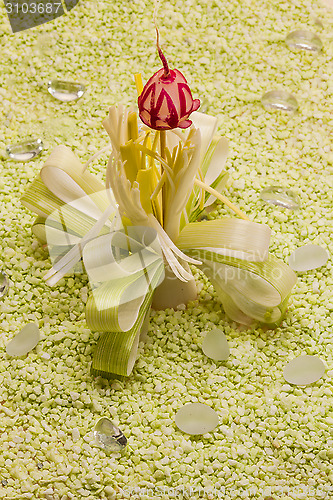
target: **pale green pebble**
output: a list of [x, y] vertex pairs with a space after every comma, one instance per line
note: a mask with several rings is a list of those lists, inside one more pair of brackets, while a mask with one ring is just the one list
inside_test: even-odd
[[73, 278], [69, 278], [67, 281], [67, 286], [69, 290], [74, 287], [75, 282]]
[[[294, 86], [293, 91], [297, 90], [296, 83], [306, 86], [307, 80], [302, 79], [302, 73], [304, 77], [311, 78], [307, 90], [314, 87], [313, 77], [298, 69], [305, 64], [306, 59], [302, 60], [300, 66], [296, 65], [297, 71], [292, 67], [294, 60], [291, 63], [279, 54], [278, 48], [271, 44], [267, 46], [266, 40], [273, 41], [274, 37], [277, 41], [283, 39], [287, 28], [293, 29], [292, 23], [302, 21], [306, 26], [308, 15], [299, 5], [283, 5], [284, 11], [267, 4], [257, 12], [256, 5], [249, 6], [249, 10], [243, 11], [235, 1], [226, 7], [220, 0], [211, 6], [211, 12], [207, 11], [204, 19], [198, 5], [187, 6], [186, 16], [183, 16], [183, 25], [177, 25], [176, 37], [169, 41], [168, 54], [175, 62], [180, 49], [184, 52], [184, 68], [179, 68], [191, 79], [193, 94], [195, 89], [205, 88], [202, 82], [208, 80], [204, 66], [197, 68], [192, 64], [194, 54], [197, 59], [211, 58], [217, 42], [213, 42], [212, 50], [209, 45], [213, 39], [206, 28], [216, 27], [213, 29], [215, 39], [221, 40], [221, 47], [227, 50], [226, 63], [211, 70], [212, 81], [205, 87], [212, 97], [212, 108], [220, 112], [221, 132], [227, 131], [236, 154], [228, 159], [229, 165], [233, 164], [237, 170], [237, 174], [243, 179], [245, 184], [241, 193], [233, 192], [234, 201], [239, 203], [240, 197], [243, 197], [242, 208], [249, 216], [258, 210], [254, 200], [256, 199], [248, 194], [254, 189], [259, 191], [263, 175], [267, 176], [267, 181], [277, 181], [277, 165], [279, 169], [279, 174], [288, 182], [290, 172], [293, 172], [295, 164], [299, 173], [297, 180], [302, 198], [302, 213], [304, 224], [310, 228], [304, 231], [304, 236], [315, 239], [319, 229], [326, 227], [318, 222], [318, 219], [313, 217], [313, 194], [321, 199], [321, 203], [315, 208], [320, 211], [323, 219], [330, 220], [327, 208], [322, 208], [322, 203], [326, 203], [317, 187], [313, 190], [306, 189], [308, 180], [305, 178], [306, 169], [318, 168], [319, 163], [312, 160], [302, 166], [302, 158], [306, 159], [311, 152], [312, 136], [318, 144], [323, 144], [325, 136], [330, 137], [327, 128], [331, 126], [327, 105], [327, 110], [324, 108], [324, 99], [321, 104], [316, 94], [312, 94], [315, 101], [309, 106], [304, 106], [304, 111], [310, 118], [312, 116], [315, 106], [321, 107], [320, 111], [323, 116], [323, 123], [311, 122], [311, 128], [307, 126], [307, 122], [304, 123], [301, 113], [299, 117], [295, 117], [296, 123], [291, 123], [293, 132], [296, 135], [298, 130], [302, 132], [304, 137], [301, 139], [305, 145], [303, 157], [292, 143], [288, 143], [288, 120], [274, 116], [256, 115], [252, 106], [252, 112], [246, 104], [244, 117], [240, 117], [245, 105], [234, 98], [235, 90], [243, 99], [246, 94], [250, 95], [247, 88], [249, 86], [249, 75], [252, 75], [252, 80], [260, 83], [258, 88], [258, 97], [264, 91], [264, 84], [258, 76], [265, 74], [267, 78], [267, 83], [276, 79], [276, 68], [269, 68], [266, 62], [264, 64], [256, 60], [258, 53], [263, 54], [267, 50], [273, 64], [276, 64], [276, 67], [286, 67], [284, 76], [287, 85]], [[164, 374], [169, 376], [163, 379], [163, 392], [153, 394], [153, 407], [148, 406], [142, 411], [144, 419], [147, 412], [149, 415], [152, 409], [158, 408], [174, 396], [174, 385], [172, 381], [181, 376], [181, 371], [186, 371], [186, 382], [181, 382], [186, 390], [192, 393], [185, 396], [191, 398], [193, 393], [198, 395], [206, 382], [205, 371], [200, 373], [201, 359], [192, 340], [200, 336], [204, 325], [199, 314], [198, 319], [193, 318], [184, 310], [185, 316], [184, 331], [190, 334], [185, 339], [183, 333], [169, 327], [165, 328], [165, 324], [170, 323], [165, 313], [156, 313], [161, 318], [155, 323], [156, 316], [150, 321], [153, 329], [156, 329], [151, 346], [146, 345], [140, 356], [146, 356], [146, 365], [154, 367], [148, 375], [148, 386], [156, 387], [152, 380], [161, 379]], [[255, 386], [260, 380], [268, 389], [272, 388], [270, 362], [275, 351], [280, 358], [283, 355], [276, 349], [283, 341], [278, 339], [285, 339], [285, 347], [288, 353], [290, 350], [299, 351], [304, 347], [312, 346], [311, 337], [304, 331], [288, 329], [288, 333], [283, 329], [274, 337], [263, 337], [264, 345], [260, 348], [262, 351], [260, 357], [254, 357], [249, 349], [240, 349], [238, 339], [244, 333], [233, 332], [234, 325], [227, 333], [234, 342], [235, 354], [248, 365], [249, 372], [243, 372], [243, 363], [242, 362], [237, 367], [232, 365], [226, 371], [228, 377], [225, 383], [223, 379], [219, 383], [228, 387], [230, 394], [236, 393], [231, 404], [230, 420], [227, 425], [228, 428], [235, 418], [245, 418], [239, 415], [237, 408], [243, 404], [242, 398], [246, 398], [247, 407], [251, 409], [253, 422], [260, 422], [266, 419], [271, 403], [266, 403], [265, 396], [262, 401], [251, 402], [254, 398], [253, 394], [246, 394], [242, 380], [245, 374], [252, 377]], [[248, 477], [252, 474], [252, 481], [260, 486], [271, 483], [277, 484], [277, 481], [286, 480], [285, 468], [282, 470], [274, 469], [264, 456], [262, 458], [261, 446], [251, 448], [251, 458], [253, 453], [253, 462], [258, 464], [264, 476], [258, 478], [258, 468], [256, 474], [249, 469], [240, 469], [236, 465], [216, 473], [221, 481], [229, 480], [229, 484], [235, 484], [244, 480], [242, 475]], [[306, 328], [311, 328], [314, 339], [323, 338], [323, 344], [313, 344], [320, 351], [321, 348], [328, 349], [331, 344], [330, 329], [332, 329], [332, 321], [327, 323], [327, 319], [323, 319], [323, 311], [318, 309], [314, 319], [312, 306], [305, 292], [312, 286], [307, 281], [303, 291], [301, 288], [297, 293], [300, 294], [301, 300], [298, 302], [292, 298], [291, 307], [298, 325], [299, 320], [305, 316], [316, 321], [316, 328], [310, 326], [310, 322]], [[128, 380], [118, 392], [114, 400], [114, 393], [111, 392], [106, 396], [95, 397], [91, 391], [91, 382], [89, 381], [86, 390], [90, 391], [90, 402], [96, 399], [107, 412], [111, 403], [119, 417], [119, 423], [121, 422], [121, 415], [126, 413], [123, 408], [120, 408], [121, 403], [127, 401], [134, 389], [133, 381]], [[292, 242], [295, 244], [299, 238], [296, 225], [298, 221], [293, 221], [295, 234], [284, 232], [285, 222], [276, 219], [273, 225], [268, 217], [269, 226], [274, 227], [274, 232], [271, 240], [271, 251], [281, 254], [281, 246], [286, 248], [285, 256], [289, 255]], [[199, 473], [198, 471], [202, 469], [196, 468], [196, 461], [189, 462], [181, 473], [178, 471], [178, 464], [171, 468], [173, 481], [179, 482], [181, 485], [185, 478], [188, 484], [197, 481], [204, 476], [202, 484], [209, 484], [211, 474], [205, 477], [212, 470], [208, 467]], [[330, 486], [328, 475], [322, 480], [321, 470], [323, 469], [311, 465], [311, 470], [300, 459], [298, 463], [298, 477], [292, 475], [287, 477], [292, 484], [303, 483], [312, 476], [321, 484], [326, 482]], [[60, 390], [66, 391], [67, 398], [70, 399], [69, 391], [79, 391], [77, 385], [84, 372], [71, 374], [65, 380], [66, 371], [59, 373], [60, 378], [53, 382], [54, 364], [47, 376], [51, 381], [50, 389], [54, 384], [59, 384]], [[141, 32], [138, 28], [135, 31], [141, 35], [135, 41], [138, 46], [143, 43], [146, 50], [147, 33], [151, 31], [151, 22], [144, 3], [140, 2], [137, 7], [142, 10], [137, 14], [137, 27], [142, 26]], [[198, 27], [204, 27], [207, 34], [205, 44], [202, 47], [195, 41], [200, 39], [200, 34], [196, 37], [194, 33], [193, 38], [196, 47], [183, 51], [183, 36], [186, 32], [186, 24], [189, 22], [195, 31], [197, 29], [197, 20], [200, 20]], [[54, 350], [53, 339], [51, 340], [48, 349], [44, 345], [42, 349], [49, 351], [49, 347], [53, 347], [53, 356], [60, 356], [60, 351], [64, 359], [64, 365], [66, 365], [65, 360], [69, 356], [74, 357], [73, 351], [81, 349], [82, 343], [96, 342], [93, 334], [78, 332], [79, 345], [72, 348], [67, 352], [62, 349], [64, 338], [57, 343], [61, 351]], [[131, 476], [137, 480], [152, 482], [150, 467], [154, 464], [149, 462], [149, 466], [145, 462], [147, 460], [143, 454], [140, 454], [141, 442], [137, 443], [135, 456], [140, 459], [139, 465]], [[328, 445], [329, 430], [322, 427], [322, 431], [319, 430], [323, 417], [318, 413], [316, 425], [309, 420], [308, 431], [310, 428], [313, 433], [313, 441], [317, 446], [324, 446], [325, 450]], [[81, 432], [81, 421], [88, 418], [89, 423], [84, 425], [84, 428], [94, 424], [91, 406], [88, 410], [82, 402], [83, 408], [75, 410], [75, 417], [72, 415], [69, 423], [69, 429], [77, 427]], [[170, 15], [170, 20], [167, 15], [163, 21], [162, 28], [164, 31], [162, 38], [165, 39], [174, 22], [178, 22], [180, 12], [185, 9], [185, 5], [178, 2], [167, 10]], [[283, 449], [287, 447], [288, 452], [282, 461], [287, 467], [296, 463], [291, 461], [293, 457], [292, 445], [298, 443], [297, 434], [279, 438], [284, 442], [289, 439], [281, 448], [277, 448], [277, 457], [282, 460]], [[275, 150], [269, 148], [269, 144], [260, 140], [268, 127], [273, 131], [281, 132], [286, 136], [284, 140], [279, 140], [279, 147]], [[70, 137], [71, 144], [79, 151], [84, 151], [87, 144], [92, 144], [87, 130], [83, 127], [76, 128], [78, 137], [73, 141]], [[126, 73], [130, 65], [123, 61], [117, 66], [117, 61], [123, 54], [111, 58], [115, 60], [112, 63], [117, 71], [121, 85], [125, 84], [129, 89], [129, 78]], [[74, 488], [74, 482], [71, 482], [67, 489], [73, 485], [73, 491], [82, 491], [82, 494], [90, 488], [83, 481], [88, 472], [82, 468], [77, 468], [74, 473], [77, 477]], [[89, 98], [85, 101], [86, 110], [91, 107], [95, 118], [98, 117], [98, 121], [105, 117], [105, 102], [101, 97], [100, 109], [96, 109]], [[91, 74], [91, 54], [88, 58], [87, 52], [82, 53], [80, 58], [81, 66], [79, 70], [87, 76]], [[243, 31], [239, 29], [238, 20], [242, 21], [246, 31], [247, 26], [251, 26], [251, 32], [257, 28], [260, 29], [260, 36], [256, 42], [255, 34], [251, 37], [251, 42], [245, 37]], [[111, 7], [102, 4], [92, 13], [96, 16], [97, 26], [106, 15], [110, 23], [110, 13], [105, 11]], [[249, 73], [245, 73], [235, 85], [238, 77], [235, 64], [243, 64], [245, 60], [241, 58], [248, 58], [250, 53], [252, 67], [246, 61]], [[112, 480], [120, 485], [124, 484], [126, 476], [123, 471], [117, 474], [117, 462], [108, 474], [112, 474]], [[108, 462], [102, 455], [95, 464], [91, 462], [89, 467], [102, 472], [106, 470]], [[225, 440], [215, 441], [220, 449], [223, 448], [227, 456], [231, 453], [229, 440], [233, 441], [235, 438], [225, 436]], [[150, 75], [154, 64], [157, 65], [157, 59], [154, 54], [151, 60], [148, 58], [140, 64], [146, 65], [144, 69], [145, 76]], [[101, 65], [98, 82], [93, 79], [96, 88], [106, 85], [106, 66]], [[51, 307], [48, 314], [55, 323], [48, 323], [55, 327], [51, 335], [55, 335], [59, 325], [56, 308]], [[29, 284], [35, 288], [40, 286], [44, 269], [41, 266], [38, 270], [40, 273], [35, 276], [35, 282], [29, 277]], [[291, 418], [289, 424], [281, 419], [278, 424], [286, 436], [288, 425], [292, 424], [297, 429], [298, 421]], [[108, 103], [114, 102], [122, 98], [123, 90], [112, 94], [112, 88], [106, 98]], [[216, 404], [223, 405], [225, 402], [220, 387], [214, 387]], [[141, 432], [147, 436], [154, 421], [147, 425], [147, 420], [136, 424], [144, 429]], [[147, 395], [139, 385], [135, 391], [135, 398], [146, 401]], [[16, 312], [17, 304], [5, 303], [10, 308], [10, 323], [14, 314], [16, 320], [20, 313]], [[321, 55], [321, 67], [329, 74], [325, 77], [326, 81], [330, 81], [331, 73], [325, 64], [326, 55]], [[72, 26], [74, 29], [73, 33], [82, 31], [78, 25], [79, 15], [72, 11], [74, 16]], [[216, 33], [220, 33], [222, 25], [231, 33], [227, 40], [221, 40], [221, 35], [217, 36]], [[122, 28], [118, 28], [113, 24], [113, 29], [118, 29], [117, 35], [120, 35], [117, 45], [121, 49], [125, 39], [122, 38]], [[267, 428], [265, 430], [257, 426], [257, 433], [264, 444], [266, 439]], [[203, 455], [210, 458], [213, 450], [212, 445], [206, 442]], [[69, 458], [73, 462], [79, 463], [83, 455], [79, 447], [76, 448], [77, 456]], [[323, 288], [330, 284], [325, 276], [316, 275]], [[18, 282], [22, 281], [23, 272], [16, 272], [9, 276]], [[6, 494], [16, 497], [20, 492], [17, 489], [6, 488]], [[261, 159], [270, 157], [272, 163], [263, 170]], [[252, 332], [247, 336], [254, 347], [256, 342], [257, 334]], [[204, 367], [210, 370], [209, 378], [221, 369], [215, 366]], [[49, 297], [49, 291], [44, 284], [40, 291], [43, 297]], [[256, 437], [245, 429], [241, 435], [246, 435], [250, 442]], [[172, 418], [172, 407], [165, 411], [165, 420]], [[58, 285], [69, 291], [68, 278]], [[264, 404], [265, 410], [262, 416], [259, 417], [256, 409]], [[94, 131], [94, 140], [96, 139], [101, 148], [105, 144]], [[172, 335], [175, 333], [178, 340], [169, 345], [169, 334]], [[35, 409], [39, 412], [41, 407], [35, 402], [26, 408]], [[264, 20], [267, 25], [263, 33], [261, 25], [258, 25], [258, 19]], [[20, 256], [14, 259], [10, 265], [15, 266], [23, 260]], [[282, 408], [282, 416], [289, 417], [290, 408]], [[135, 467], [128, 456], [126, 467], [133, 470]], [[313, 406], [316, 407], [326, 403], [322, 398], [318, 402], [313, 400]], [[14, 185], [14, 177], [6, 176], [6, 183]], [[67, 383], [74, 375], [75, 381], [73, 386], [66, 388]], [[325, 15], [325, 18], [330, 14], [323, 10], [323, 7], [316, 6], [316, 9]], [[267, 216], [261, 212], [256, 215], [257, 222]], [[31, 221], [24, 222], [27, 234], [30, 230]], [[237, 120], [231, 120], [230, 111], [236, 111]], [[225, 15], [224, 19], [217, 16], [217, 12], [223, 9]], [[249, 141], [256, 145], [260, 144], [260, 148], [257, 147], [248, 148]], [[9, 229], [13, 221], [6, 217], [6, 224]], [[100, 480], [100, 488], [106, 490], [105, 481]], [[213, 73], [220, 73], [217, 86]], [[171, 437], [161, 434], [160, 438], [163, 442]], [[62, 310], [64, 319], [68, 319], [68, 311]], [[251, 52], [242, 49], [251, 43]], [[199, 301], [199, 311], [207, 312]], [[123, 6], [115, 2], [117, 8], [124, 12]], [[208, 288], [203, 289], [203, 293], [209, 295], [211, 292]], [[179, 355], [186, 349], [186, 357], [179, 358]], [[27, 32], [21, 34], [25, 40], [30, 36]], [[13, 244], [17, 240], [14, 233], [9, 236], [13, 239]], [[29, 314], [29, 305], [26, 305], [24, 314]], [[167, 452], [163, 451], [168, 448], [162, 448], [161, 455], [167, 456]], [[45, 78], [48, 77], [46, 69], [41, 68], [39, 71], [44, 71]], [[92, 34], [95, 32], [94, 24], [89, 28]], [[185, 56], [191, 54], [192, 58], [186, 62]], [[124, 16], [124, 22], [128, 17], [128, 12], [120, 15]], [[10, 370], [10, 365], [3, 365], [3, 369]], [[26, 120], [22, 114], [20, 122], [23, 124]], [[68, 38], [70, 31], [68, 28], [64, 32]], [[269, 346], [273, 342], [274, 351], [270, 351]], [[169, 353], [176, 354], [175, 358], [168, 357]], [[10, 388], [10, 380], [6, 381], [6, 387]], [[283, 368], [277, 363], [278, 373]], [[221, 213], [230, 215], [221, 207]], [[60, 59], [57, 63], [61, 68], [63, 64]], [[237, 379], [237, 371], [239, 370], [242, 375]], [[245, 138], [252, 134], [251, 142]], [[314, 457], [307, 459], [312, 465]], [[70, 110], [71, 119], [76, 115]], [[84, 110], [81, 110], [81, 119], [84, 117]], [[258, 176], [259, 169], [262, 170], [262, 176]], [[331, 153], [326, 152], [326, 161]], [[309, 303], [312, 309], [307, 313]], [[59, 19], [60, 26], [65, 20]], [[48, 316], [43, 309], [43, 317]], [[206, 321], [214, 321], [206, 316]], [[75, 366], [80, 367], [80, 359]], [[183, 392], [180, 392], [178, 398], [183, 396]], [[328, 167], [322, 162], [323, 169]], [[320, 126], [320, 135], [316, 131]], [[62, 421], [66, 421], [66, 412]], [[84, 317], [79, 321], [84, 324]], [[26, 253], [23, 247], [22, 256]], [[292, 404], [292, 408], [296, 403], [295, 399]], [[8, 88], [8, 98], [11, 90]], [[39, 446], [36, 440], [34, 446]], [[259, 500], [262, 497], [258, 495], [256, 497]], [[131, 411], [126, 412], [130, 417]], [[88, 9], [84, 15], [88, 16]], [[80, 51], [80, 44], [76, 50]], [[67, 301], [67, 297], [60, 300]], [[184, 338], [184, 340], [180, 346], [179, 343]], [[159, 399], [163, 395], [164, 401]], [[269, 38], [269, 35], [278, 31]], [[13, 207], [9, 208], [12, 214]], [[12, 254], [9, 260], [16, 255]], [[40, 491], [46, 488], [39, 487]], [[52, 423], [51, 428], [57, 424]], [[179, 365], [183, 370], [178, 370]], [[75, 35], [71, 35], [74, 41]], [[135, 94], [131, 89], [131, 95]], [[86, 296], [82, 294], [82, 300]], [[68, 327], [65, 334], [68, 335]], [[45, 361], [42, 370], [45, 369]], [[75, 65], [75, 58], [72, 63]], [[21, 401], [21, 394], [18, 401]], [[258, 15], [254, 15], [254, 10]], [[112, 50], [117, 50], [116, 46]], [[34, 97], [39, 98], [39, 94]], [[170, 310], [167, 314], [172, 314]], [[61, 489], [66, 494], [66, 490]], [[144, 16], [145, 22], [142, 22]], [[61, 483], [55, 483], [60, 486]]]
[[12, 258], [16, 253], [14, 249], [9, 247], [10, 248], [5, 248], [3, 252], [3, 256], [8, 258]]

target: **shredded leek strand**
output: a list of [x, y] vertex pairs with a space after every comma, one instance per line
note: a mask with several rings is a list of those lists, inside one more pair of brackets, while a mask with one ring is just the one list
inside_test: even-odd
[[250, 220], [244, 213], [239, 210], [237, 206], [236, 206], [227, 198], [210, 186], [206, 184], [198, 179], [195, 179], [194, 182], [195, 184], [212, 194], [218, 199], [221, 201], [234, 211], [237, 215], [244, 220]]

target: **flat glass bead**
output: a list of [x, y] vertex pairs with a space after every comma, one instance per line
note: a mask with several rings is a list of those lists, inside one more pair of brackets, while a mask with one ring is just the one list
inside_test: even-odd
[[298, 108], [298, 103], [295, 97], [291, 94], [285, 91], [279, 90], [273, 90], [264, 94], [261, 99], [262, 104], [266, 110], [278, 110], [290, 112], [295, 112]]
[[53, 80], [48, 82], [48, 90], [51, 95], [57, 99], [64, 102], [68, 102], [79, 99], [84, 93], [86, 89], [84, 85], [80, 83], [63, 81], [57, 80]]
[[287, 45], [290, 49], [298, 49], [310, 51], [317, 52], [321, 51], [323, 45], [321, 40], [319, 36], [309, 31], [303, 30], [295, 30], [287, 35], [285, 41]]
[[224, 333], [220, 329], [216, 328], [208, 332], [202, 343], [202, 349], [205, 355], [210, 358], [216, 361], [223, 361], [227, 360], [230, 354], [230, 350], [227, 339]]
[[38, 343], [40, 339], [40, 334], [38, 326], [34, 323], [29, 323], [23, 327], [17, 335], [8, 343], [6, 347], [6, 351], [9, 356], [21, 356], [25, 355], [33, 349]]
[[32, 139], [30, 140], [14, 144], [7, 146], [6, 151], [9, 157], [10, 158], [16, 161], [25, 162], [33, 159], [41, 153], [43, 149], [43, 142], [39, 139]]
[[275, 205], [292, 210], [296, 210], [300, 208], [300, 201], [297, 195], [292, 191], [282, 187], [278, 186], [269, 186], [261, 191], [260, 197], [264, 202]]
[[217, 413], [212, 408], [205, 404], [201, 403], [189, 403], [179, 409], [175, 417], [175, 423], [179, 429], [188, 434], [196, 435], [203, 434], [213, 431], [217, 426], [219, 422]]
[[284, 368], [283, 375], [286, 381], [291, 384], [298, 385], [302, 386], [311, 384], [317, 381], [324, 375], [325, 371], [325, 366], [322, 360], [316, 356], [307, 355], [303, 355], [296, 358], [290, 361]]
[[302, 272], [311, 270], [316, 269], [326, 264], [329, 257], [329, 255], [326, 249], [318, 245], [312, 244], [308, 244], [298, 248], [290, 255], [289, 260], [289, 266], [295, 271]]

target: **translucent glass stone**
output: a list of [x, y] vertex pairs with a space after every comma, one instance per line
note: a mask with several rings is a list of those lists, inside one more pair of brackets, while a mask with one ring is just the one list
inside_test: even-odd
[[303, 355], [292, 360], [284, 367], [283, 375], [286, 381], [291, 384], [305, 386], [313, 383], [320, 379], [325, 373], [325, 366], [322, 360], [316, 356], [307, 355]]
[[220, 329], [216, 328], [208, 332], [202, 343], [202, 349], [205, 355], [212, 359], [216, 361], [223, 361], [227, 360], [230, 354], [230, 349], [225, 334]]
[[2, 271], [0, 271], [0, 298], [4, 297], [7, 293], [9, 288], [9, 282], [6, 274]]
[[84, 93], [86, 89], [84, 85], [80, 83], [63, 81], [53, 80], [48, 82], [48, 90], [51, 95], [60, 101], [67, 102], [79, 99]]
[[7, 146], [6, 151], [9, 157], [14, 160], [22, 162], [28, 161], [36, 157], [42, 152], [43, 148], [43, 144], [41, 139], [32, 139], [30, 140], [14, 144]]
[[112, 421], [107, 418], [103, 417], [97, 423], [94, 430], [94, 437], [97, 444], [107, 452], [118, 452], [125, 448], [127, 444], [127, 440], [122, 432]]
[[26, 354], [30, 351], [36, 346], [40, 339], [40, 334], [39, 329], [35, 323], [29, 323], [23, 327], [17, 335], [8, 343], [6, 347], [6, 351], [9, 356], [22, 356]]
[[264, 202], [286, 208], [290, 210], [296, 210], [300, 208], [300, 201], [297, 195], [292, 191], [282, 187], [278, 186], [269, 186], [261, 191], [260, 197]]
[[261, 101], [263, 106], [268, 110], [280, 110], [290, 112], [295, 112], [298, 108], [298, 103], [295, 97], [291, 94], [285, 91], [279, 90], [274, 90], [266, 93], [262, 96]]
[[291, 49], [300, 49], [315, 52], [319, 52], [322, 48], [323, 45], [321, 40], [318, 35], [305, 30], [297, 30], [288, 34], [285, 40], [287, 46]]
[[308, 244], [298, 248], [290, 255], [289, 260], [289, 266], [295, 271], [302, 272], [315, 269], [325, 265], [329, 257], [329, 255], [326, 249], [318, 245], [312, 244]]
[[175, 417], [175, 422], [178, 428], [185, 433], [195, 435], [204, 434], [213, 431], [217, 426], [219, 422], [217, 413], [210, 407], [202, 403], [189, 403], [180, 408]]

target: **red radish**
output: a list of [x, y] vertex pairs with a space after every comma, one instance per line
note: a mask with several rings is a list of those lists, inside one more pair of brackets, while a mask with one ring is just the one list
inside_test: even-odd
[[144, 87], [142, 92], [138, 99], [139, 115], [142, 121], [151, 128], [157, 130], [167, 130], [177, 128], [188, 128], [193, 122], [188, 119], [190, 114], [198, 109], [200, 105], [200, 99], [193, 100], [190, 88], [183, 74], [177, 69], [170, 70], [165, 57], [159, 46], [159, 41], [158, 31], [156, 28], [157, 34], [157, 46], [159, 55], [164, 67], [157, 71], [148, 81]]

